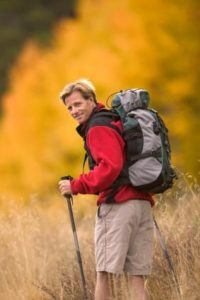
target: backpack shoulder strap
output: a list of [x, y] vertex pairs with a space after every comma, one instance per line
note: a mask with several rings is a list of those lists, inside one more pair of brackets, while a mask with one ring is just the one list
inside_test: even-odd
[[95, 113], [89, 121], [85, 130], [84, 147], [86, 151], [86, 152], [83, 163], [83, 172], [84, 174], [84, 169], [87, 158], [89, 161], [90, 168], [94, 165], [94, 161], [90, 152], [90, 151], [87, 146], [86, 141], [86, 136], [90, 128], [97, 126], [105, 126], [109, 127], [113, 129], [120, 135], [122, 135], [122, 133], [120, 129], [111, 122], [115, 121], [120, 120], [120, 118], [118, 114], [109, 110], [105, 109], [103, 109]]
[[105, 109], [103, 109], [98, 112], [95, 113], [90, 120], [87, 126], [86, 131], [86, 135], [90, 128], [97, 126], [106, 126], [111, 128], [118, 132], [121, 136], [122, 134], [119, 128], [113, 124], [112, 123], [112, 122], [120, 120], [120, 118], [118, 114], [116, 112]]

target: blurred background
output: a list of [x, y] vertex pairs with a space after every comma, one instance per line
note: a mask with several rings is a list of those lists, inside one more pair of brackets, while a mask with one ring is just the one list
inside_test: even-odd
[[199, 65], [200, 50], [199, 35], [200, 6], [197, 0], [183, 0], [170, 1], [154, 0], [150, 2], [146, 0], [118, 0], [112, 1], [98, 0], [54, 1], [38, 0], [33, 2], [21, 0], [0, 2], [0, 44], [1, 48], [0, 65], [0, 193], [3, 197], [11, 196], [24, 198], [30, 195], [37, 195], [41, 199], [58, 193], [57, 184], [60, 177], [66, 174], [76, 176], [81, 172], [83, 156], [82, 141], [75, 131], [76, 124], [68, 115], [65, 108], [59, 99], [59, 93], [65, 84], [80, 78], [89, 78], [95, 85], [99, 101], [104, 103], [110, 94], [125, 88], [141, 87], [147, 89], [151, 96], [151, 107], [159, 111], [169, 129], [172, 148], [172, 162], [180, 171], [199, 182], [200, 176], [200, 157], [199, 153], [200, 137], [199, 130], [200, 126]]

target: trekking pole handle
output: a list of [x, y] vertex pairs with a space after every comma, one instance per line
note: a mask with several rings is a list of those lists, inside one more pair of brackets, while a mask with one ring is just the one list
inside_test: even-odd
[[[73, 180], [73, 177], [69, 175], [65, 176], [63, 176], [59, 179], [64, 180]], [[73, 197], [69, 194], [64, 194], [64, 197], [67, 199], [69, 199]]]
[[72, 176], [68, 175], [67, 176], [63, 176], [62, 175], [61, 180], [72, 180], [74, 178]]

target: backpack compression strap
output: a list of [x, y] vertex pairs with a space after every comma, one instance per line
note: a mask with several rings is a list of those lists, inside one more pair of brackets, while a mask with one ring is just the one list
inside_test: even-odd
[[130, 157], [131, 165], [134, 161], [136, 162], [137, 160], [149, 157], [153, 157], [151, 156], [155, 157], [155, 158], [160, 156], [161, 154], [161, 147], [159, 148], [154, 151], [146, 151], [145, 153], [132, 156], [131, 155], [131, 159]]

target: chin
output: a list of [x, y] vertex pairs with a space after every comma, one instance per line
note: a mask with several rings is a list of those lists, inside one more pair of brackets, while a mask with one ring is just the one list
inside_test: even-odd
[[76, 120], [78, 124], [80, 124], [84, 123], [84, 120]]
[[85, 118], [77, 121], [79, 122], [77, 123], [81, 124], [85, 123], [88, 119], [89, 118]]
[[75, 120], [80, 124], [84, 124], [82, 123], [88, 122], [86, 121], [90, 118], [88, 117], [84, 117], [86, 118], [82, 118], [78, 120], [79, 119]]

